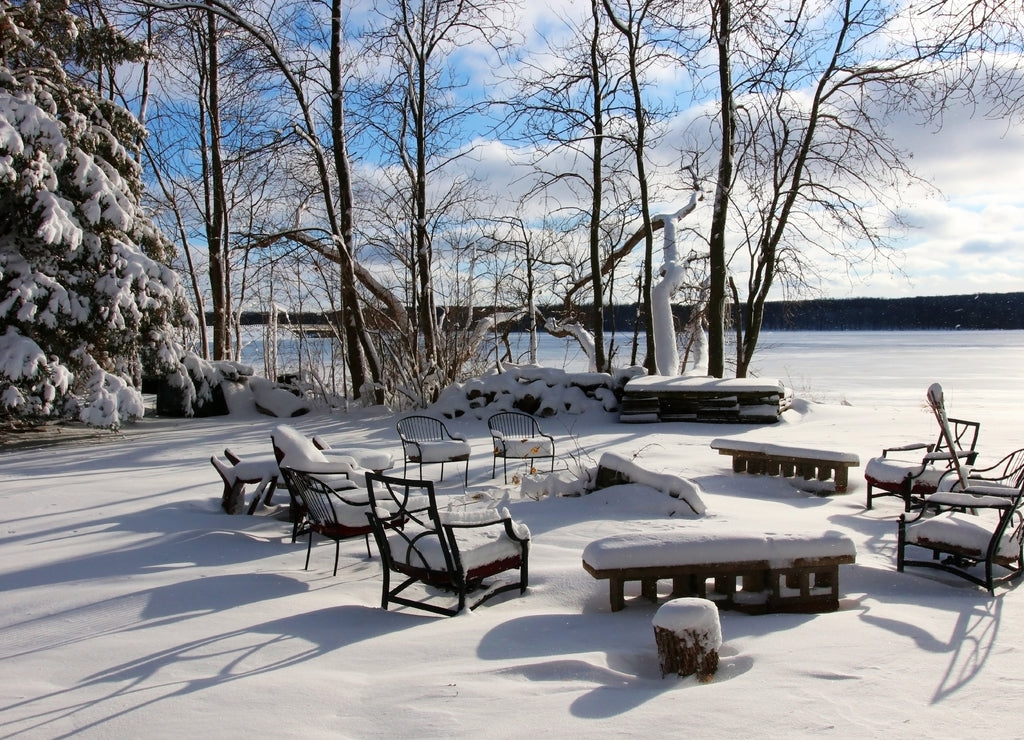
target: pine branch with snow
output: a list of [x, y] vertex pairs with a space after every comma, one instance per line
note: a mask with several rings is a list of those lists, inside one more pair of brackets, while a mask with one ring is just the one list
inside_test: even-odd
[[0, 338], [0, 415], [73, 415], [90, 424], [113, 426], [143, 413], [139, 388], [144, 371], [169, 371], [178, 365], [184, 353], [173, 326], [190, 320], [183, 292], [174, 271], [159, 261], [169, 253], [169, 246], [140, 207], [141, 173], [133, 149], [145, 131], [129, 112], [72, 80], [52, 42], [54, 28], [65, 28], [70, 39], [76, 34], [74, 18], [56, 6], [30, 3], [19, 8], [0, 0], [0, 47], [5, 50], [0, 78], [0, 320], [7, 329]]

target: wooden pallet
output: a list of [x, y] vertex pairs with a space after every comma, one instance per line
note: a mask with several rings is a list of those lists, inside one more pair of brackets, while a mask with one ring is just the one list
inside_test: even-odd
[[624, 388], [620, 411], [620, 421], [629, 423], [658, 422], [774, 423], [792, 400], [780, 382], [751, 381], [737, 379], [643, 376], [629, 381]]

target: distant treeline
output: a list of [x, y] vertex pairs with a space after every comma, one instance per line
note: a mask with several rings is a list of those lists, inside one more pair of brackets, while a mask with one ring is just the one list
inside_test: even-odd
[[[934, 330], [957, 329], [1024, 329], [1024, 292], [1014, 293], [919, 297], [892, 299], [882, 298], [820, 299], [815, 300], [770, 302], [766, 304], [762, 329], [766, 331], [805, 330]], [[606, 312], [606, 330], [631, 331], [637, 316], [636, 306], [618, 306]], [[294, 313], [279, 315], [280, 325], [316, 326], [325, 324], [325, 315], [317, 313]], [[267, 323], [267, 313], [247, 312], [241, 315], [242, 325], [261, 325]], [[685, 323], [691, 311], [688, 306], [676, 306], [675, 313], [680, 324]], [[546, 316], [561, 316], [561, 307], [545, 307], [540, 310]], [[461, 322], [460, 310], [452, 309], [454, 320]], [[524, 319], [517, 328], [525, 331], [528, 322]], [[587, 307], [580, 307], [580, 316], [586, 316]], [[476, 313], [485, 316], [487, 309], [477, 309]], [[212, 316], [207, 314], [207, 323], [211, 322]]]

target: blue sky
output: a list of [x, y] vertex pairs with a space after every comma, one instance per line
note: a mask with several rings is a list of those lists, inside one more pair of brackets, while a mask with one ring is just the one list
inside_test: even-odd
[[[945, 112], [941, 127], [934, 123], [923, 125], [907, 116], [892, 121], [887, 130], [912, 157], [911, 166], [915, 173], [935, 186], [933, 190], [916, 186], [892, 195], [902, 203], [900, 213], [910, 228], [891, 242], [893, 249], [884, 260], [860, 265], [854, 273], [840, 263], [819, 262], [820, 293], [832, 297], [868, 296], [883, 297], [1024, 291], [1024, 171], [1024, 128], [1004, 119], [986, 119], [980, 112], [960, 106]], [[500, 192], [514, 192], [513, 176], [507, 172], [507, 150], [498, 142], [479, 142], [482, 146], [474, 168]], [[571, 5], [529, 3], [520, 27], [536, 48], [539, 38], [529, 30], [540, 26], [550, 30], [558, 25], [552, 19]], [[688, 219], [686, 225], [706, 232], [712, 209], [706, 199]], [[663, 162], [678, 162], [677, 148], [684, 144], [670, 133], [663, 143]], [[670, 84], [685, 84], [686, 70], [666, 70], [664, 81]], [[680, 119], [691, 117], [687, 111], [680, 112]]]

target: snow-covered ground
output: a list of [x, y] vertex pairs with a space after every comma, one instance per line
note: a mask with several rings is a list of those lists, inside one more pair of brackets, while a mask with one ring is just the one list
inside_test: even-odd
[[[269, 432], [279, 420], [253, 415], [194, 420], [146, 419], [119, 439], [6, 452], [0, 460], [0, 674], [0, 737], [402, 737], [671, 736], [1018, 737], [1024, 639], [1024, 591], [1002, 586], [995, 595], [936, 571], [895, 572], [897, 501], [884, 499], [865, 511], [862, 465], [885, 445], [935, 438], [936, 423], [923, 402], [931, 368], [919, 366], [917, 394], [876, 392], [878, 403], [847, 405], [799, 400], [778, 425], [619, 424], [601, 411], [543, 420], [557, 444], [558, 466], [575, 470], [611, 451], [653, 472], [681, 476], [698, 484], [708, 513], [702, 520], [686, 514], [678, 501], [650, 489], [611, 489], [580, 498], [520, 498], [518, 487], [491, 478], [490, 438], [483, 420], [450, 421], [449, 427], [472, 441], [469, 493], [483, 501], [508, 497], [510, 510], [531, 529], [530, 588], [525, 596], [503, 595], [471, 613], [445, 619], [402, 608], [381, 611], [379, 559], [367, 560], [362, 540], [342, 542], [339, 574], [332, 578], [333, 544], [319, 539], [304, 572], [305, 541], [290, 543], [290, 526], [264, 509], [254, 516], [230, 516], [219, 510], [221, 484], [208, 458], [229, 446], [246, 457], [270, 455]], [[607, 582], [593, 580], [581, 567], [582, 549], [596, 538], [648, 528], [652, 523], [777, 531], [837, 530], [855, 541], [858, 562], [841, 568], [841, 610], [821, 615], [749, 615], [721, 612], [721, 666], [711, 683], [660, 674], [651, 624], [657, 607], [637, 597], [638, 583], [627, 586], [627, 608], [610, 613]], [[708, 442], [722, 436], [858, 454], [848, 495], [818, 496], [785, 479], [737, 475]], [[1024, 445], [1019, 372], [987, 382], [984, 393], [1001, 387], [1006, 402], [972, 406], [973, 389], [945, 383], [952, 415], [980, 420], [983, 460]], [[390, 411], [373, 409], [348, 413], [319, 413], [291, 420], [299, 430], [344, 445], [401, 451]], [[451, 470], [438, 490], [461, 503], [461, 471]], [[814, 380], [817, 393], [829, 394], [828, 381]]]

